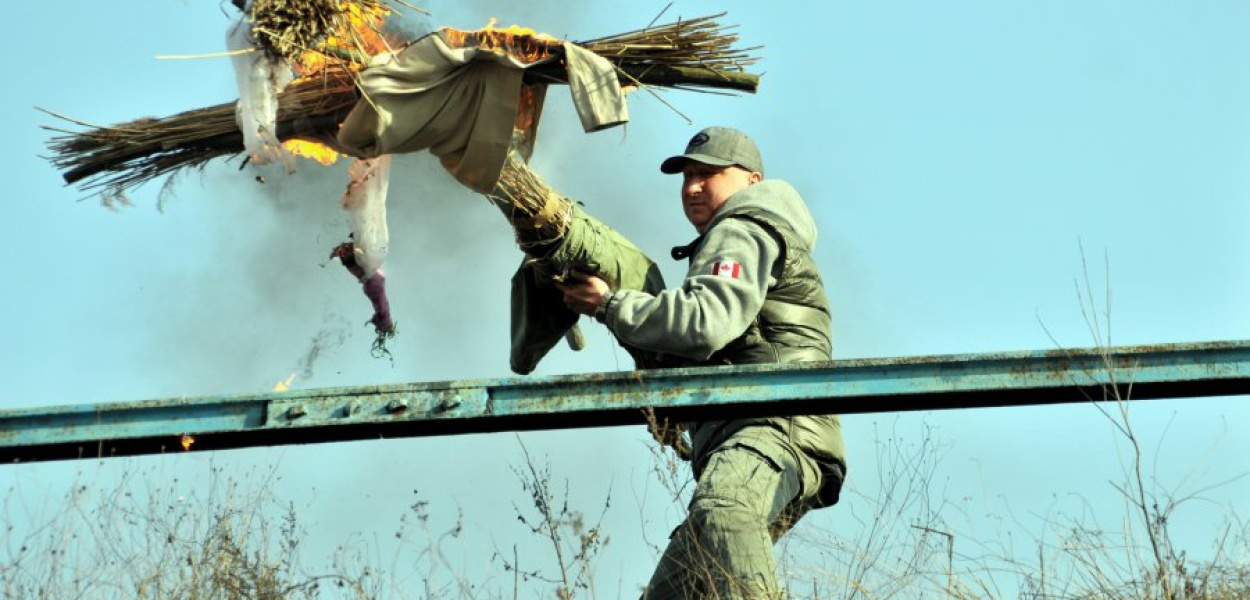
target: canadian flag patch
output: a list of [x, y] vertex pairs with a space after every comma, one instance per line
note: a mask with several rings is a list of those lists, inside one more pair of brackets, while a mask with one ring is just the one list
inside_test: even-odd
[[713, 275], [721, 277], [725, 277], [735, 279], [739, 279], [741, 272], [741, 264], [735, 261], [719, 260], [713, 263]]

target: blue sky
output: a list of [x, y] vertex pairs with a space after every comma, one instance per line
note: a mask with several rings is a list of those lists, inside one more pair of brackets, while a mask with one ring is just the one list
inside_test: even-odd
[[[747, 45], [764, 45], [760, 93], [736, 98], [675, 92], [665, 95], [694, 125], [644, 93], [632, 95], [627, 128], [584, 135], [562, 89], [550, 93], [533, 165], [554, 185], [657, 257], [694, 236], [680, 214], [676, 179], [659, 174], [658, 164], [705, 124], [733, 125], [754, 134], [763, 150], [768, 176], [790, 180], [805, 196], [821, 230], [818, 252], [835, 310], [835, 355], [846, 358], [1041, 349], [1092, 345], [1073, 282], [1083, 282], [1082, 245], [1097, 304], [1111, 294], [1111, 342], [1120, 345], [1250, 338], [1250, 167], [1250, 6], [1242, 2], [726, 2], [676, 2], [664, 18], [728, 11]], [[389, 281], [399, 330], [393, 363], [369, 358], [368, 307], [347, 274], [324, 258], [346, 234], [346, 218], [337, 207], [347, 168], [303, 164], [295, 177], [270, 176], [264, 186], [226, 163], [185, 175], [159, 212], [156, 185], [133, 192], [134, 205], [113, 212], [71, 187], [43, 159], [47, 118], [35, 105], [101, 125], [168, 114], [235, 98], [228, 60], [155, 60], [156, 55], [218, 52], [224, 47], [228, 2], [73, 2], [57, 4], [55, 26], [38, 3], [17, 3], [5, 66], [10, 82], [0, 104], [9, 134], [1, 163], [7, 186], [0, 208], [7, 285], [0, 296], [0, 408], [267, 390], [300, 368], [318, 334], [328, 343], [298, 388], [507, 376], [508, 280], [519, 259], [506, 225], [485, 201], [456, 186], [428, 154], [402, 156], [392, 169]], [[913, 439], [928, 425], [942, 441], [941, 487], [980, 528], [1008, 511], [1027, 529], [1074, 498], [1099, 509], [1119, 510], [1120, 451], [1106, 419], [1090, 405], [847, 417], [852, 484], [870, 492], [875, 484], [874, 429]], [[505, 434], [431, 440], [399, 440], [143, 459], [171, 472], [278, 462], [285, 474], [279, 492], [303, 501], [319, 543], [329, 549], [348, 533], [386, 531], [415, 487], [449, 514], [459, 505], [470, 521], [465, 555], [484, 563], [493, 538], [522, 535], [511, 516], [511, 498], [524, 499], [508, 467], [520, 459], [516, 437]], [[641, 532], [661, 540], [677, 514], [655, 500], [629, 508], [650, 479], [646, 434], [637, 428], [524, 434], [525, 443], [573, 484], [574, 499], [593, 505], [610, 487], [620, 497], [607, 523], [618, 536], [603, 559], [605, 593], [632, 595], [652, 566]], [[1250, 411], [1243, 398], [1141, 402], [1132, 412], [1164, 487], [1191, 491], [1250, 471]], [[491, 16], [576, 40], [645, 26], [667, 2], [605, 3], [476, 1], [423, 3], [434, 15], [407, 19], [409, 31], [484, 25]], [[587, 324], [590, 348], [579, 355], [559, 348], [539, 374], [611, 371], [633, 366], [601, 328]], [[1178, 514], [1197, 553], [1227, 509], [1250, 496], [1250, 481], [1240, 479]], [[32, 465], [0, 469], [0, 483], [36, 495], [80, 470], [109, 472], [104, 465]], [[837, 531], [853, 530], [854, 506], [838, 506], [810, 518]], [[661, 260], [667, 281], [680, 281], [682, 265]]]

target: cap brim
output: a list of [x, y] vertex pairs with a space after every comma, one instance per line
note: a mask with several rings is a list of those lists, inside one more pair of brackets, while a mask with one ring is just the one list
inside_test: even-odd
[[693, 161], [719, 167], [725, 167], [734, 165], [734, 162], [703, 154], [696, 154], [686, 154], [671, 157], [662, 162], [660, 169], [663, 173], [669, 174], [673, 174], [682, 172], [687, 161]]

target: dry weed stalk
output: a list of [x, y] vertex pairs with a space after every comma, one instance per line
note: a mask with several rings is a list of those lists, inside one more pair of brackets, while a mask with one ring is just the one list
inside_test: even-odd
[[[819, 510], [800, 521], [793, 532], [781, 541], [785, 556], [787, 588], [811, 593], [812, 598], [876, 599], [909, 598], [943, 594], [950, 590], [948, 597], [961, 597], [953, 563], [955, 536], [942, 517], [946, 499], [936, 496], [936, 480], [941, 457], [939, 444], [928, 424], [922, 424], [918, 435], [901, 433], [897, 421], [888, 436], [874, 435], [876, 478], [870, 481], [864, 473], [849, 481], [840, 503], [827, 512]], [[854, 533], [846, 537], [821, 528], [818, 519], [824, 513], [835, 521], [852, 520], [858, 524]]]
[[[1070, 524], [1064, 542], [1054, 549], [1060, 558], [1069, 559], [1067, 578], [1058, 584], [1039, 553], [1040, 573], [1031, 579], [1033, 598], [1051, 598], [1057, 587], [1064, 596], [1084, 600], [1227, 600], [1250, 597], [1250, 566], [1230, 564], [1229, 545], [1239, 545], [1242, 552], [1250, 550], [1250, 532], [1233, 513], [1216, 543], [1213, 557], [1203, 564], [1190, 560], [1175, 547], [1170, 526], [1172, 516], [1186, 502], [1197, 499], [1201, 493], [1232, 482], [1221, 482], [1184, 495], [1162, 488], [1145, 466], [1145, 449], [1130, 414], [1135, 365], [1113, 354], [1111, 338], [1112, 303], [1110, 260], [1104, 251], [1105, 284], [1102, 307], [1097, 304], [1083, 244], [1079, 245], [1082, 277], [1073, 283], [1085, 326], [1099, 353], [1100, 371], [1083, 373], [1089, 381], [1103, 381], [1100, 397], [1087, 398], [1112, 426], [1119, 440], [1128, 445], [1128, 460], [1123, 465], [1123, 482], [1111, 482], [1127, 504], [1123, 531], [1114, 535], [1080, 522]], [[1043, 329], [1057, 347], [1068, 352], [1043, 323]], [[1146, 559], [1141, 555], [1143, 535], [1145, 539]]]
[[683, 461], [691, 461], [692, 449], [685, 436], [686, 428], [685, 423], [671, 421], [667, 416], [662, 418], [658, 417], [653, 407], [647, 407], [642, 410], [648, 431], [656, 442], [663, 448], [668, 448], [672, 450], [676, 457]]
[[[522, 452], [525, 464], [512, 467], [524, 491], [528, 494], [535, 514], [514, 505], [519, 521], [552, 548], [559, 576], [555, 577], [545, 575], [541, 569], [522, 570], [514, 550], [511, 561], [497, 549], [493, 557], [503, 565], [504, 569], [527, 581], [532, 579], [556, 585], [556, 600], [572, 600], [582, 591], [591, 591], [595, 568], [600, 553], [609, 541], [609, 536], [601, 530], [601, 524], [611, 504], [611, 490], [609, 489], [599, 516], [593, 523], [587, 523], [583, 514], [569, 506], [567, 481], [562, 501], [558, 499], [552, 488], [552, 476], [549, 464], [538, 466], [519, 436], [517, 440]], [[514, 579], [514, 597], [517, 593], [518, 579]]]

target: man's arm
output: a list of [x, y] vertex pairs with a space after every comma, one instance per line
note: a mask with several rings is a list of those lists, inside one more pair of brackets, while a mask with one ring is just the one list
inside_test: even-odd
[[572, 310], [585, 314], [597, 314], [621, 341], [638, 348], [704, 360], [742, 334], [758, 314], [768, 288], [774, 281], [772, 270], [781, 252], [777, 241], [756, 223], [740, 219], [726, 219], [709, 230], [698, 252], [692, 259], [689, 272], [680, 288], [667, 290], [657, 295], [631, 290], [610, 292], [602, 281], [588, 276], [570, 284], [562, 285], [566, 303]]

